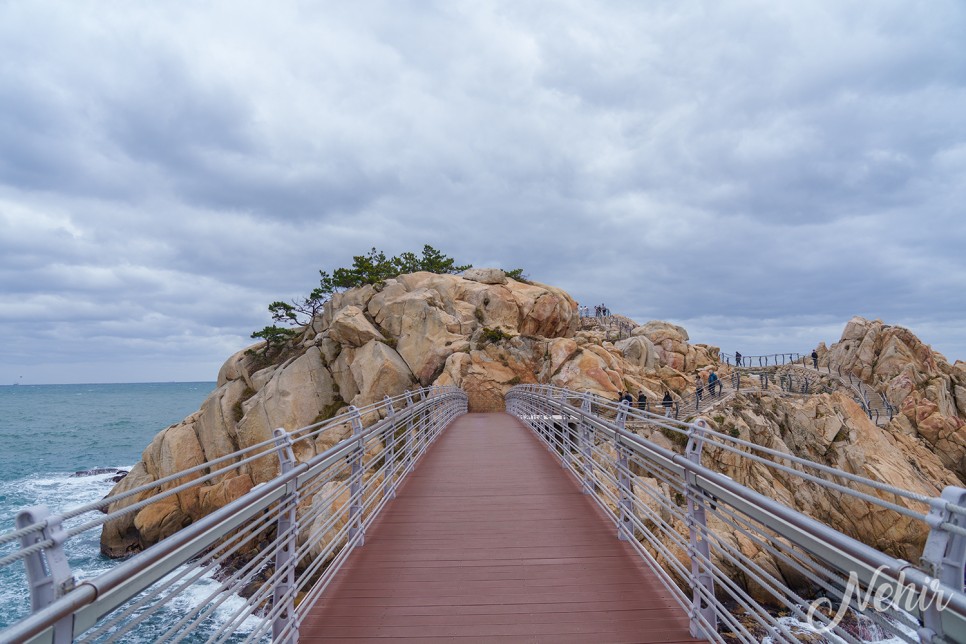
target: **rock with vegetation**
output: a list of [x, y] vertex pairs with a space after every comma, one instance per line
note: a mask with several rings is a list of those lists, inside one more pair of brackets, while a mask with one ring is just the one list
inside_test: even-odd
[[[435, 252], [423, 253], [440, 271], [393, 272], [396, 266], [419, 264], [419, 257], [387, 258], [375, 251], [359, 258], [348, 278], [343, 268], [333, 274], [353, 288], [331, 287], [336, 278], [323, 273], [318, 292], [294, 303], [273, 303], [277, 323], [298, 322], [290, 334], [259, 336], [263, 341], [227, 359], [219, 374], [216, 388], [196, 413], [159, 433], [145, 450], [141, 460], [111, 493], [115, 495], [272, 438], [274, 427], [292, 430], [333, 417], [351, 405], [361, 406], [425, 385], [455, 385], [467, 391], [471, 411], [503, 410], [505, 392], [519, 383], [549, 383], [614, 399], [618, 391], [642, 392], [654, 405], [667, 389], [680, 396], [693, 386], [695, 372], [714, 368], [724, 375], [717, 348], [692, 344], [683, 328], [656, 320], [640, 326], [628, 320], [626, 337], [617, 340], [612, 329], [579, 326], [576, 302], [561, 289], [523, 279], [521, 270], [477, 269], [460, 276], [451, 260]], [[951, 365], [905, 330], [855, 318], [847, 327], [841, 342], [820, 351], [823, 361], [835, 360], [884, 392], [903, 412], [886, 428], [875, 427], [848, 396], [836, 393], [806, 397], [742, 394], [722, 403], [709, 413], [712, 424], [723, 431], [765, 446], [929, 495], [936, 495], [944, 485], [962, 484], [965, 443], [962, 409], [966, 409], [964, 364]], [[743, 465], [734, 454], [709, 448], [705, 462], [737, 480], [889, 552], [914, 561], [925, 537], [922, 526], [886, 515], [771, 470]], [[277, 474], [277, 461], [267, 457], [190, 491], [181, 493], [105, 524], [101, 550], [114, 557], [137, 551], [226, 504]], [[295, 457], [304, 462], [350, 434], [343, 426], [299, 446]], [[782, 566], [741, 538], [716, 525], [735, 545], [778, 571]], [[642, 428], [649, 438], [670, 449], [682, 447], [657, 430]], [[113, 503], [112, 511], [143, 499], [134, 497]]]
[[[406, 273], [330, 294], [312, 318], [281, 339], [274, 337], [229, 357], [220, 371], [216, 388], [198, 412], [158, 434], [142, 455], [142, 460], [111, 494], [116, 494], [270, 439], [274, 428], [292, 430], [333, 417], [351, 405], [361, 407], [421, 386], [452, 384], [468, 391], [471, 411], [502, 410], [505, 391], [517, 383], [548, 382], [613, 397], [618, 390], [643, 389], [654, 397], [663, 387], [659, 355], [640, 337], [621, 349], [593, 333], [578, 333], [577, 303], [560, 289], [534, 282], [514, 280], [498, 269], [476, 269], [468, 275], [425, 272]], [[101, 550], [117, 557], [141, 549], [222, 506], [278, 473], [275, 459], [264, 458], [190, 492], [184, 492], [105, 525]], [[302, 462], [312, 457], [338, 438], [327, 436], [314, 443], [299, 442], [295, 456]], [[142, 499], [134, 497], [114, 503], [112, 511]], [[688, 378], [676, 372], [676, 380], [685, 387]], [[290, 311], [274, 303], [275, 311]]]

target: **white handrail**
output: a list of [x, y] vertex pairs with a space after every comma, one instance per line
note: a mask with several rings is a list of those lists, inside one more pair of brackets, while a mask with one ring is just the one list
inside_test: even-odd
[[[153, 641], [180, 641], [183, 637], [201, 635], [205, 640], [294, 641], [304, 612], [327, 586], [353, 547], [363, 542], [365, 531], [400, 483], [443, 429], [457, 416], [467, 412], [467, 394], [453, 387], [433, 387], [401, 395], [292, 432], [277, 429], [275, 438], [217, 460], [223, 468], [202, 476], [204, 466], [170, 476], [132, 491], [125, 496], [138, 502], [100, 517], [100, 510], [117, 503], [117, 497], [48, 517], [40, 507], [22, 512], [18, 529], [0, 537], [7, 550], [0, 567], [13, 565], [22, 559], [35, 570], [29, 584], [44, 591], [44, 601], [35, 601], [32, 612], [0, 633], [0, 641], [70, 642], [76, 639], [118, 641], [131, 631], [148, 632]], [[199, 491], [207, 483], [254, 460], [268, 457], [279, 460], [279, 475], [102, 574], [86, 579], [75, 579], [68, 567], [53, 584], [45, 576], [51, 556], [61, 548], [69, 553], [75, 540], [105, 523], [178, 493]], [[356, 427], [355, 433], [304, 463], [296, 462], [292, 446], [348, 423]], [[363, 416], [380, 419], [363, 428]], [[50, 530], [66, 522], [75, 524], [62, 531]], [[18, 541], [27, 546], [13, 550]]]
[[[852, 613], [851, 620], [866, 620], [898, 640], [966, 641], [966, 595], [962, 587], [966, 547], [966, 489], [948, 487], [941, 498], [927, 497], [711, 431], [702, 420], [687, 424], [594, 396], [545, 385], [520, 385], [507, 394], [507, 410], [523, 419], [554, 452], [614, 521], [619, 534], [634, 531], [633, 546], [690, 615], [692, 636], [721, 641], [759, 642], [765, 636], [792, 642], [804, 623], [829, 632], [836, 639], [859, 642], [838, 617], [809, 609], [816, 600]], [[727, 450], [752, 466], [771, 468], [837, 495], [880, 507], [920, 522], [928, 535], [921, 568], [883, 552], [700, 464], [701, 447]], [[666, 449], [625, 428], [631, 423], [687, 439], [683, 454]], [[888, 601], [870, 604], [864, 599], [886, 596], [908, 600], [901, 608]], [[735, 540], [740, 538], [760, 554], [752, 559]], [[797, 625], [779, 616], [775, 607], [799, 621]], [[678, 553], [687, 553], [690, 569], [681, 564]], [[734, 608], [741, 607], [745, 617], [736, 618]]]

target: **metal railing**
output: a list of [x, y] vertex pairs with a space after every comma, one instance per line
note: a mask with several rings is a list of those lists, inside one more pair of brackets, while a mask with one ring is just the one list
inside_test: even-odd
[[[426, 449], [453, 418], [468, 411], [466, 394], [457, 388], [436, 387], [400, 395], [294, 431], [276, 429], [272, 439], [102, 501], [56, 515], [39, 506], [19, 513], [16, 530], [0, 535], [0, 573], [24, 563], [31, 604], [22, 608], [23, 618], [0, 633], [0, 642], [126, 641], [135, 635], [139, 641], [297, 641], [300, 622], [355, 546], [363, 544], [367, 528]], [[94, 539], [104, 524], [167, 502], [187, 503], [268, 459], [279, 475], [101, 574], [86, 579], [70, 567], [71, 548], [82, 539]], [[295, 454], [316, 453], [301, 463]]]
[[732, 354], [720, 353], [720, 360], [730, 366], [749, 368], [756, 367], [772, 367], [801, 362], [807, 358], [799, 353], [791, 352], [793, 353], [781, 353], [761, 355], [741, 355], [739, 359], [736, 354]]
[[[966, 561], [966, 489], [950, 487], [938, 498], [931, 498], [764, 447], [712, 429], [703, 418], [690, 425], [587, 394], [541, 385], [520, 385], [507, 394], [507, 409], [527, 423], [558, 457], [616, 525], [617, 535], [631, 544], [689, 615], [692, 635], [719, 642], [793, 641], [824, 636], [830, 641], [863, 642], [862, 628], [899, 641], [966, 642], [966, 595], [963, 584]], [[737, 459], [738, 467], [764, 469], [786, 478], [799, 494], [827, 493], [857, 512], [878, 512], [919, 525], [927, 536], [920, 561], [908, 562], [874, 548], [845, 533], [710, 469], [702, 460], [702, 453], [714, 452], [716, 460]], [[683, 448], [679, 454], [626, 429], [629, 420], [641, 433], [660, 432]]]
[[884, 425], [891, 421], [896, 413], [896, 409], [884, 395], [847, 370], [843, 371], [842, 367], [828, 363], [815, 368], [810, 359], [807, 363], [788, 365], [789, 368], [795, 369], [807, 374], [821, 375], [823, 368], [828, 377], [835, 379], [850, 390], [854, 399], [858, 402], [869, 418], [877, 425]]
[[[775, 385], [781, 392], [801, 394], [833, 393], [834, 389], [821, 381], [820, 376], [825, 375], [838, 381], [861, 407], [870, 420], [880, 426], [888, 424], [894, 417], [897, 410], [883, 394], [840, 366], [829, 364], [814, 366], [816, 361], [809, 356], [797, 353], [784, 353], [758, 356], [742, 356], [740, 369], [734, 369], [729, 376], [721, 377], [717, 384], [717, 396], [712, 396], [710, 387], [705, 383], [684, 393], [673, 402], [673, 417], [677, 419], [688, 413], [698, 413], [740, 391], [742, 387], [767, 392], [769, 385]], [[733, 355], [723, 354], [719, 358], [727, 365], [732, 367]]]
[[631, 337], [632, 332], [635, 327], [624, 319], [618, 317], [614, 315], [599, 315], [601, 316], [590, 315], [580, 317], [580, 326], [581, 330], [601, 329], [607, 332], [616, 332], [618, 340]]

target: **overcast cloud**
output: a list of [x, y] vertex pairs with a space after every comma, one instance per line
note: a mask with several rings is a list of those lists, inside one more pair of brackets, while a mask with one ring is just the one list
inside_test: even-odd
[[819, 341], [834, 342], [853, 314], [905, 325], [952, 360], [966, 359], [966, 212], [966, 4], [959, 2], [423, 2], [0, 2], [0, 383], [213, 380], [226, 357], [251, 343], [250, 332], [269, 323], [267, 303], [306, 294], [317, 282], [317, 271], [345, 265], [373, 245], [393, 254], [430, 245], [476, 266], [522, 267], [533, 279], [563, 287], [583, 304], [601, 303], [640, 322], [663, 318], [686, 326], [693, 340], [748, 354], [811, 350]]

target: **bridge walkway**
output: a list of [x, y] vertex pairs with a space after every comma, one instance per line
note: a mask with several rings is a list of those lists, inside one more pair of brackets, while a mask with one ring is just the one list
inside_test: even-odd
[[687, 616], [632, 549], [616, 538], [616, 529], [540, 441], [514, 416], [499, 414], [466, 414], [455, 421], [434, 444], [366, 535], [365, 545], [355, 550], [303, 623], [300, 634], [301, 642], [416, 640], [420, 641], [633, 642], [690, 642]]

